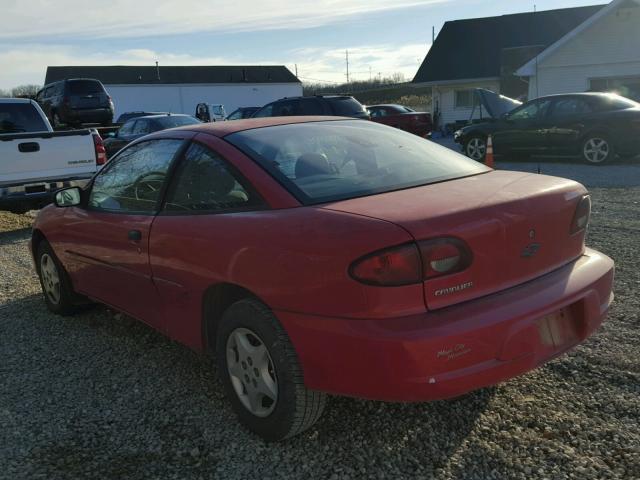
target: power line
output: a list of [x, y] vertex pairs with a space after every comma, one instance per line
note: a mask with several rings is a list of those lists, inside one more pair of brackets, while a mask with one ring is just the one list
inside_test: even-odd
[[341, 82], [339, 82], [327, 80], [320, 79], [307, 77], [299, 76], [298, 78], [305, 80], [307, 80], [319, 82], [337, 84], [341, 84]]

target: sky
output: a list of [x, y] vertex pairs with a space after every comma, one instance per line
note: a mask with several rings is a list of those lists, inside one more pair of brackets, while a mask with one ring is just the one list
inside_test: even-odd
[[346, 79], [345, 50], [349, 51], [350, 76], [352, 80], [365, 80], [378, 75], [383, 77], [401, 73], [410, 81], [432, 44], [432, 27], [438, 32], [446, 21], [533, 11], [534, 5], [540, 10], [598, 4], [607, 1], [563, 0], [234, 0], [113, 0], [103, 2], [88, 2], [84, 0], [0, 0], [0, 89], [9, 89], [20, 84], [43, 84], [47, 65], [154, 65], [157, 60], [161, 65], [285, 65], [305, 82], [343, 83]]

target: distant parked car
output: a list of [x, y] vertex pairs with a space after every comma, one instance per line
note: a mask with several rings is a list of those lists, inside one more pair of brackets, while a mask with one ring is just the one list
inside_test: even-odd
[[226, 118], [226, 112], [223, 104], [217, 104], [199, 103], [196, 107], [195, 117], [201, 121], [206, 123], [209, 122], [224, 121]]
[[200, 121], [191, 116], [183, 114], [166, 114], [162, 115], [156, 115], [133, 118], [127, 121], [118, 131], [113, 134], [108, 134], [104, 141], [107, 157], [109, 158], [131, 142], [143, 136], [154, 132], [186, 125], [199, 124]]
[[131, 112], [125, 112], [119, 116], [115, 123], [119, 124], [123, 124], [129, 120], [135, 118], [144, 116], [159, 115], [167, 115], [171, 112], [152, 112], [136, 111]]
[[298, 97], [284, 98], [268, 104], [263, 107], [254, 114], [252, 118], [272, 117], [281, 116], [340, 116], [367, 119], [371, 118], [368, 112], [356, 99], [351, 96], [337, 95], [318, 95], [309, 97]]
[[454, 137], [468, 157], [481, 161], [485, 158], [487, 137], [492, 134], [495, 155], [504, 156], [518, 154], [560, 157], [580, 157], [589, 164], [603, 164], [613, 159], [616, 154], [622, 157], [629, 157], [640, 154], [640, 103], [614, 94], [596, 93], [578, 93], [543, 97], [528, 102], [494, 120], [467, 126], [455, 132]]
[[104, 126], [111, 125], [114, 113], [114, 105], [111, 98], [100, 81], [93, 79], [80, 78], [63, 80], [46, 85], [36, 94], [36, 100], [43, 110], [54, 128], [58, 128], [65, 125], [79, 126], [83, 124], [100, 124]]
[[248, 118], [252, 117], [253, 114], [261, 108], [259, 107], [242, 107], [237, 109], [227, 116], [225, 120], [236, 120]]
[[408, 107], [395, 104], [384, 104], [382, 105], [373, 105], [367, 107], [371, 115], [371, 120], [375, 122], [380, 123], [404, 130], [422, 137], [426, 137], [431, 132], [433, 127], [430, 113], [421, 112], [417, 112]]

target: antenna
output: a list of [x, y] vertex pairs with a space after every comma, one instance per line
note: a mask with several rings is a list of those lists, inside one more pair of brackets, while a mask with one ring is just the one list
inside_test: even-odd
[[351, 83], [350, 82], [349, 71], [349, 57], [348, 50], [346, 50], [346, 76], [347, 84]]
[[155, 62], [156, 66], [156, 70], [157, 80], [160, 81], [160, 77], [159, 62], [157, 61]]

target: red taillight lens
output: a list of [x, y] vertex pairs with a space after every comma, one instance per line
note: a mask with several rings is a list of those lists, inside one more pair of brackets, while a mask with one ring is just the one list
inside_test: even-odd
[[432, 278], [459, 272], [467, 268], [472, 263], [472, 254], [464, 242], [456, 238], [444, 237], [437, 239], [422, 241], [417, 244], [408, 244], [379, 251], [362, 258], [353, 263], [350, 269], [350, 273], [353, 278], [365, 284], [380, 286], [399, 286], [419, 283]]
[[574, 234], [584, 230], [587, 228], [589, 222], [591, 210], [591, 201], [589, 195], [584, 195], [579, 202], [576, 209], [571, 225], [570, 230], [570, 234]]
[[419, 283], [422, 281], [421, 262], [420, 255], [415, 244], [408, 244], [387, 249], [368, 255], [360, 259], [353, 263], [350, 269], [350, 273], [353, 278], [365, 284], [380, 286], [399, 286]]
[[436, 239], [423, 241], [418, 243], [422, 259], [423, 273], [424, 280], [441, 276], [459, 272], [467, 268], [472, 263], [472, 256], [471, 252], [465, 243], [461, 240], [455, 238], [446, 237]]
[[96, 165], [100, 166], [106, 164], [107, 160], [106, 155], [106, 150], [102, 139], [98, 133], [93, 133], [93, 138], [95, 150], [96, 161]]

